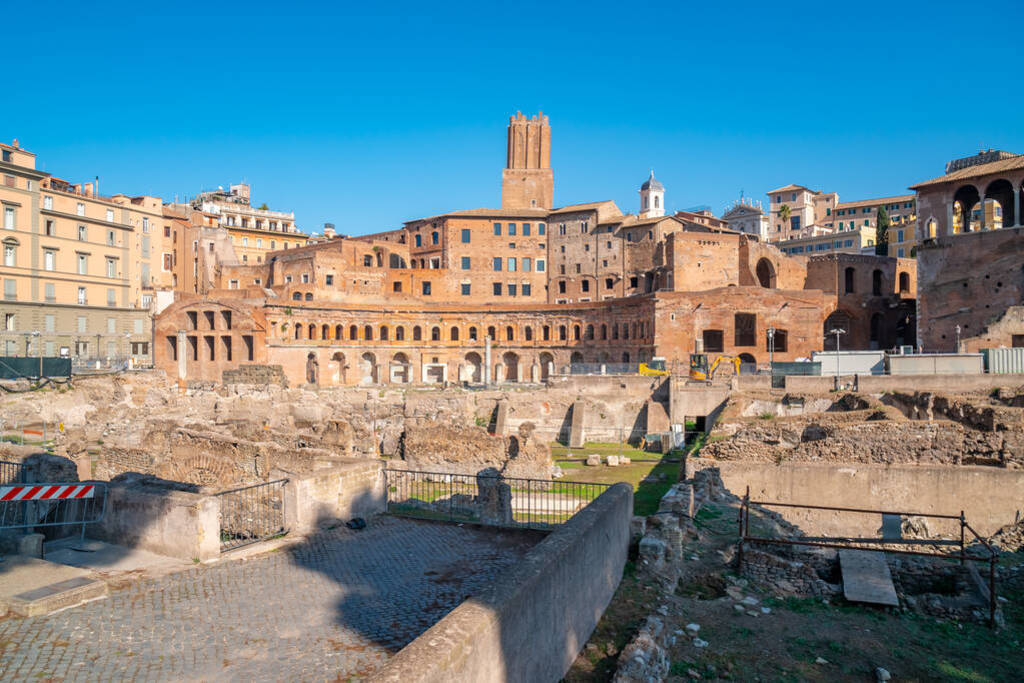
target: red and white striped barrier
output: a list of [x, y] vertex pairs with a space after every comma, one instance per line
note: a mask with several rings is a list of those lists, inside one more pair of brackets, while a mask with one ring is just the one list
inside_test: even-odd
[[77, 499], [94, 498], [95, 486], [90, 484], [31, 484], [29, 485], [0, 486], [0, 502], [11, 501]]

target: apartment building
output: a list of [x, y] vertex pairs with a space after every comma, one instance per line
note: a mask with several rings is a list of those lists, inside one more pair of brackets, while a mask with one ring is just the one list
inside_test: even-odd
[[200, 193], [191, 203], [191, 208], [214, 217], [216, 224], [226, 229], [231, 238], [231, 242], [241, 263], [262, 263], [268, 252], [304, 246], [309, 241], [309, 236], [299, 231], [295, 224], [294, 213], [268, 209], [265, 203], [255, 208], [250, 202], [251, 188], [247, 183], [231, 184], [226, 192], [221, 188]]
[[[847, 253], [855, 253], [875, 247], [878, 210], [884, 206], [890, 220], [888, 255], [899, 258], [912, 257], [915, 245], [916, 206], [913, 195], [900, 195], [848, 202], [841, 202], [837, 193], [812, 190], [800, 185], [791, 184], [769, 192], [769, 218], [768, 241], [777, 242], [780, 249], [789, 253], [796, 253], [840, 251]], [[731, 210], [739, 220], [748, 220], [747, 215], [751, 213], [735, 207]], [[838, 233], [856, 233], [839, 239]], [[789, 215], [788, 221], [783, 220], [786, 211]]]
[[82, 360], [132, 359], [145, 365], [151, 362], [151, 326], [148, 310], [157, 287], [166, 284], [169, 275], [163, 255], [167, 250], [163, 237], [161, 199], [153, 197], [101, 196], [95, 183], [72, 184], [36, 168], [36, 156], [15, 142], [0, 145], [0, 201], [4, 212], [0, 240], [4, 244], [0, 276], [3, 283], [3, 297], [0, 303], [0, 355], [70, 355]]
[[790, 184], [768, 192], [769, 206], [769, 241], [777, 241], [815, 236], [827, 232], [823, 224], [833, 209], [838, 203], [838, 195], [834, 193], [826, 193], [795, 184]]
[[836, 233], [870, 228], [872, 233], [870, 246], [874, 246], [879, 208], [884, 206], [890, 222], [888, 233], [889, 256], [900, 258], [910, 257], [915, 244], [916, 209], [915, 196], [910, 194], [849, 202], [839, 202], [826, 217], [825, 227], [834, 229]]
[[775, 245], [784, 253], [795, 255], [828, 254], [833, 253], [856, 254], [874, 254], [876, 233], [874, 227], [860, 227], [847, 229], [842, 232], [822, 234], [776, 242]]

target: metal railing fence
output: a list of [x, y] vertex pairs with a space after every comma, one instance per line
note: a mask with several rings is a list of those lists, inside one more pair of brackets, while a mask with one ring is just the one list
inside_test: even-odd
[[634, 375], [639, 373], [639, 363], [619, 363], [608, 362], [604, 363], [594, 362], [575, 362], [568, 365], [570, 375], [606, 375], [625, 374]]
[[[0, 486], [12, 484], [19, 484], [24, 482], [26, 477], [26, 469], [23, 463], [0, 461]], [[10, 527], [15, 528], [22, 523], [24, 516], [24, 508], [19, 506], [10, 506], [10, 510], [5, 504], [0, 503], [0, 528]]]
[[[837, 549], [876, 549], [886, 553], [956, 560], [963, 566], [968, 561], [988, 563], [987, 592], [990, 625], [995, 625], [996, 616], [995, 567], [998, 560], [998, 552], [967, 523], [963, 511], [958, 515], [951, 515], [814, 505], [751, 500], [748, 486], [740, 507], [738, 516], [739, 534], [737, 561], [738, 568], [742, 566], [744, 546], [753, 543], [760, 543], [787, 546], [804, 546]], [[749, 519], [751, 506], [776, 507], [795, 509], [827, 511], [831, 513], [845, 513], [879, 515], [882, 519], [882, 537], [813, 537], [781, 538], [751, 534]], [[930, 518], [957, 522], [959, 526], [959, 539], [920, 538], [904, 538], [898, 533], [889, 533], [887, 521], [901, 522], [908, 517]], [[981, 547], [978, 553], [968, 548], [968, 532]], [[934, 552], [896, 548], [890, 546], [931, 547], [935, 548]], [[943, 552], [942, 548], [947, 548], [952, 552]]]
[[610, 484], [422, 471], [386, 469], [387, 511], [396, 515], [436, 520], [475, 523], [494, 526], [539, 529], [549, 529], [565, 522], [609, 488]]
[[25, 475], [25, 465], [21, 463], [5, 461], [0, 461], [0, 485], [23, 483]]
[[0, 529], [31, 529], [66, 526], [71, 527], [80, 526], [83, 538], [86, 525], [101, 522], [105, 516], [108, 498], [108, 491], [106, 482], [83, 482], [34, 483], [10, 482], [0, 486]]
[[220, 500], [220, 547], [223, 552], [286, 534], [288, 530], [285, 525], [284, 485], [289, 479], [282, 479], [223, 491], [214, 494]]

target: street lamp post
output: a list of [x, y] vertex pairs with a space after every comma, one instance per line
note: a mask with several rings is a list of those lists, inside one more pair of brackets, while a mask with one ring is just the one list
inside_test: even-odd
[[774, 359], [774, 337], [777, 330], [771, 325], [767, 330], [770, 358], [770, 368], [773, 369]]
[[828, 334], [834, 334], [836, 337], [836, 377], [835, 388], [838, 392], [841, 386], [840, 355], [840, 335], [847, 333], [844, 329], [836, 327], [830, 330]]
[[955, 343], [954, 353], [960, 353], [960, 343], [961, 327], [958, 323], [955, 327], [956, 342]]

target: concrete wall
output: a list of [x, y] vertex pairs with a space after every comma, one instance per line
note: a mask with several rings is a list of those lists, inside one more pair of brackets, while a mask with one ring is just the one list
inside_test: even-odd
[[316, 530], [320, 522], [327, 520], [347, 520], [357, 517], [364, 517], [383, 512], [386, 506], [383, 461], [358, 459], [353, 458], [348, 462], [306, 474], [295, 474], [278, 469], [271, 473], [271, 480], [287, 476], [288, 480], [284, 487], [285, 523], [291, 533], [306, 533]]
[[[837, 466], [833, 463], [784, 463], [724, 461], [693, 457], [687, 461], [687, 476], [698, 470], [709, 467], [719, 467], [724, 484], [733, 493], [741, 497], [749, 484], [752, 499], [780, 502], [912, 512], [957, 515], [963, 510], [970, 525], [980, 534], [988, 536], [1002, 526], [1014, 522], [1018, 511], [1024, 510], [1024, 471], [980, 466], [886, 466], [857, 464]], [[854, 534], [876, 537], [881, 524], [881, 515], [771, 508], [781, 513], [785, 519], [798, 525], [805, 533], [831, 535]], [[958, 534], [959, 524], [928, 520], [930, 529]]]
[[821, 363], [821, 376], [835, 375], [837, 368], [844, 374], [879, 375], [884, 373], [884, 351], [846, 351], [838, 352], [812, 352], [812, 361]]
[[406, 683], [436, 681], [560, 681], [591, 634], [620, 581], [627, 554], [633, 494], [629, 486], [619, 482], [570, 520], [551, 534], [483, 593], [465, 602], [397, 654], [388, 664], [374, 675], [375, 680]]
[[[673, 377], [671, 387], [671, 417], [670, 421], [674, 424], [683, 424], [687, 418], [716, 416], [728, 398], [730, 390], [726, 388], [705, 386], [687, 386], [685, 377]], [[707, 421], [709, 428], [713, 422], [713, 418]]]
[[120, 481], [110, 482], [106, 513], [102, 522], [88, 527], [88, 536], [119, 545], [147, 550], [155, 553], [187, 560], [209, 560], [219, 556], [220, 507], [218, 500], [213, 496], [176, 489], [175, 483], [141, 475], [127, 475]]
[[979, 354], [918, 354], [905, 356], [897, 355], [891, 355], [887, 357], [887, 364], [890, 375], [959, 374], [980, 374], [984, 372], [983, 356]]

